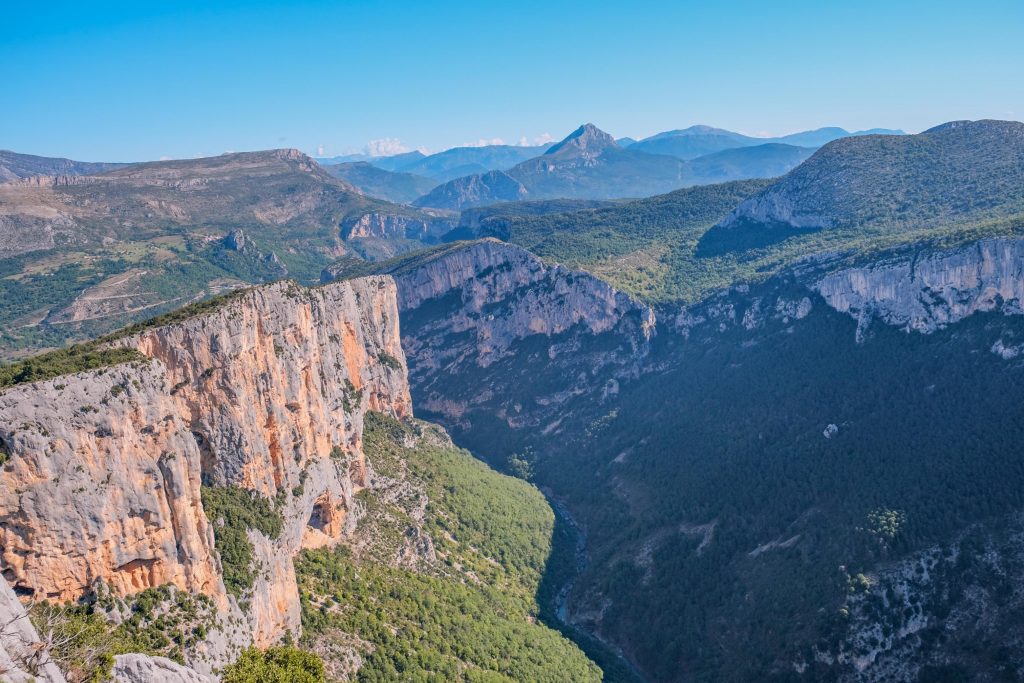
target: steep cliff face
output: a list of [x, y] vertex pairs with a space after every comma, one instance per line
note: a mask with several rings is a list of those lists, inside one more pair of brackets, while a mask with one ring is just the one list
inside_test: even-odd
[[87, 373], [12, 389], [0, 395], [4, 445], [11, 454], [2, 474], [3, 489], [0, 493], [0, 540], [4, 575], [22, 595], [64, 601], [79, 598], [97, 579], [104, 579], [116, 592], [127, 594], [169, 582], [183, 589], [221, 596], [210, 527], [198, 504], [201, 471], [199, 451], [169, 392], [163, 370], [157, 363], [116, 366], [103, 373]]
[[[430, 261], [410, 273], [396, 276], [400, 308], [403, 312], [419, 309], [429, 302], [455, 296], [459, 304], [456, 314], [439, 321], [430, 330], [439, 335], [474, 332], [476, 343], [471, 351], [479, 365], [485, 367], [506, 354], [514, 343], [532, 335], [557, 336], [579, 325], [585, 333], [597, 336], [622, 326], [636, 335], [631, 344], [640, 350], [653, 332], [655, 317], [653, 311], [602, 281], [587, 274], [545, 264], [526, 250], [494, 240], [485, 240]], [[419, 362], [427, 355], [449, 355], [451, 350], [421, 347], [411, 340]]]
[[0, 540], [5, 578], [23, 595], [60, 600], [77, 599], [102, 580], [119, 596], [167, 583], [212, 597], [226, 615], [239, 609], [226, 591], [214, 543], [215, 526], [207, 520], [200, 494], [201, 486], [237, 486], [271, 500], [284, 523], [276, 539], [248, 530], [256, 559], [242, 637], [263, 646], [300, 627], [298, 598], [291, 559], [302, 547], [335, 544], [352, 528], [353, 493], [368, 482], [361, 443], [363, 413], [369, 408], [401, 417], [412, 413], [400, 341], [395, 286], [389, 277], [370, 277], [311, 290], [283, 282], [246, 291], [208, 313], [114, 341], [141, 351], [149, 360], [19, 386], [0, 394], [0, 439], [8, 459], [0, 476]]
[[1024, 296], [1024, 239], [992, 239], [954, 250], [911, 255], [859, 268], [848, 269], [826, 276], [814, 287], [831, 307], [858, 319], [858, 340], [873, 319], [909, 330], [928, 333], [957, 322], [976, 312], [1000, 310], [1007, 314], [1024, 312], [1020, 304]]
[[636, 374], [647, 353], [656, 325], [654, 311], [593, 276], [546, 264], [525, 250], [492, 239], [448, 250], [395, 273], [403, 328], [403, 344], [410, 362], [410, 381], [418, 408], [436, 416], [457, 432], [479, 419], [496, 419], [516, 429], [544, 429], [554, 418], [560, 406], [572, 397], [589, 396], [599, 401], [616, 389], [618, 379]]

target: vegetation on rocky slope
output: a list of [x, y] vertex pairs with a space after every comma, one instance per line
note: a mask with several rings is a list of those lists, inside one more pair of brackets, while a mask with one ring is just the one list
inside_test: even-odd
[[229, 594], [242, 599], [254, 583], [253, 567], [254, 549], [248, 538], [248, 530], [255, 530], [272, 539], [280, 534], [283, 523], [281, 514], [274, 504], [256, 493], [236, 486], [219, 487], [202, 486], [202, 503], [206, 514], [214, 526], [215, 547], [220, 557], [225, 587]]
[[41, 381], [88, 370], [93, 370], [127, 362], [148, 362], [148, 358], [134, 349], [109, 345], [116, 340], [151, 329], [184, 321], [216, 310], [244, 293], [243, 288], [231, 292], [187, 305], [175, 310], [128, 326], [94, 340], [39, 354], [8, 364], [0, 364], [0, 389], [20, 384]]
[[[468, 453], [451, 446], [427, 424], [405, 425], [375, 413], [367, 416], [365, 448], [370, 465], [380, 475], [401, 483], [402, 496], [379, 496], [377, 486], [362, 492], [368, 515], [359, 536], [368, 539], [371, 548], [306, 551], [296, 567], [303, 595], [304, 643], [322, 653], [331, 669], [331, 652], [346, 643], [363, 661], [354, 678], [360, 681], [600, 681], [602, 672], [562, 635], [536, 621], [539, 609], [535, 597], [549, 551], [555, 516], [541, 494], [527, 483], [496, 473]], [[430, 502], [418, 514], [416, 491], [421, 491]]]
[[95, 343], [86, 343], [38, 355], [25, 360], [7, 365], [0, 365], [0, 389], [20, 384], [46, 380], [65, 375], [128, 362], [146, 362], [147, 358], [134, 349], [124, 348], [104, 348]]
[[712, 229], [735, 205], [765, 186], [765, 181], [754, 180], [698, 187], [604, 209], [536, 216], [496, 216], [482, 220], [477, 235], [492, 236], [523, 246], [545, 259], [591, 272], [621, 289], [652, 303], [696, 303], [711, 293], [740, 282], [760, 282], [802, 261], [827, 257], [836, 267], [867, 262], [887, 251], [912, 246], [949, 247], [987, 237], [1024, 234], [1024, 212], [999, 216], [967, 214], [911, 225], [880, 223], [824, 230], [806, 230], [764, 235], [737, 230], [712, 233]]
[[323, 662], [314, 654], [289, 645], [283, 645], [262, 650], [250, 648], [243, 652], [237, 661], [226, 667], [221, 674], [220, 683], [326, 683]]
[[181, 663], [185, 652], [203, 641], [215, 623], [216, 611], [211, 600], [203, 595], [192, 595], [167, 585], [147, 589], [127, 599], [116, 598], [101, 590], [94, 601], [77, 605], [35, 604], [29, 614], [38, 632], [50, 645], [49, 653], [70, 683], [101, 683], [112, 680], [114, 657], [119, 654], [138, 653], [166, 657]]
[[[404, 219], [433, 220], [416, 210], [359, 195], [350, 185], [327, 174], [309, 158], [294, 151], [280, 150], [191, 160], [138, 164], [59, 187], [0, 186], [0, 202], [5, 206], [5, 226], [0, 235], [0, 357], [96, 337], [129, 323], [238, 286], [289, 277], [308, 283], [315, 282], [322, 268], [348, 249], [340, 233], [341, 223], [374, 214]], [[223, 246], [227, 234], [244, 229], [253, 254], [243, 254]]]
[[1024, 212], [1024, 196], [1020, 189], [1024, 176], [1024, 123], [1013, 121], [961, 121], [944, 124], [916, 135], [889, 136], [877, 135], [844, 138], [827, 144], [798, 168], [737, 209], [736, 216], [755, 221], [769, 231], [773, 222], [809, 227], [840, 228], [874, 225], [909, 227], [933, 220], [956, 221], [965, 216], [993, 217]]

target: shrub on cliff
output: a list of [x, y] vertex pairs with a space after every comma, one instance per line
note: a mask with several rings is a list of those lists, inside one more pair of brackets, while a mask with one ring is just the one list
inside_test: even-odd
[[243, 652], [237, 661], [224, 669], [222, 673], [221, 683], [326, 683], [324, 664], [315, 654], [290, 646], [280, 646], [262, 650], [250, 648]]
[[214, 525], [215, 546], [220, 556], [225, 587], [230, 594], [240, 599], [252, 587], [254, 578], [250, 570], [254, 551], [247, 534], [248, 529], [258, 530], [269, 538], [276, 538], [280, 533], [283, 522], [280, 512], [268, 500], [253, 492], [236, 486], [220, 487], [203, 486], [202, 491], [202, 501], [207, 517]]
[[97, 344], [89, 343], [49, 352], [12, 364], [0, 366], [0, 389], [20, 384], [50, 379], [56, 377], [133, 361], [143, 361], [148, 359], [134, 349], [122, 348], [97, 348]]

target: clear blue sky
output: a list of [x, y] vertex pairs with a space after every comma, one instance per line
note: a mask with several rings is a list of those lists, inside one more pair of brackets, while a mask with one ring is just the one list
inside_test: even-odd
[[1024, 0], [931, 1], [622, 2], [266, 2], [5, 2], [0, 10], [0, 148], [88, 160], [140, 160], [288, 146], [334, 154], [356, 150], [376, 139], [396, 139], [406, 146], [436, 150], [481, 139], [532, 140], [546, 134], [559, 138], [587, 120], [616, 135], [639, 137], [700, 122], [754, 134], [781, 133], [833, 124], [852, 129], [889, 126], [915, 132], [953, 118], [1024, 118]]

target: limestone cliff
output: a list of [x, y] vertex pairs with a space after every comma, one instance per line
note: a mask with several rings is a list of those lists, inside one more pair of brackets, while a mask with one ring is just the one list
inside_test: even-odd
[[1024, 239], [990, 239], [957, 249], [905, 255], [858, 268], [846, 269], [823, 277], [814, 287], [831, 307], [858, 319], [858, 340], [873, 319], [914, 331], [929, 333], [954, 323], [976, 312], [1000, 310], [1007, 314], [1024, 312], [1021, 303], [1024, 298]]
[[[149, 359], [16, 387], [0, 393], [0, 444], [8, 457], [0, 476], [0, 541], [3, 575], [21, 595], [65, 601], [86, 595], [101, 580], [120, 596], [167, 583], [212, 597], [224, 615], [240, 616], [239, 607], [225, 589], [214, 543], [214, 529], [204, 511], [199, 489], [204, 485], [244, 487], [273, 501], [284, 522], [275, 540], [249, 530], [257, 563], [244, 617], [248, 627], [226, 636], [228, 641], [268, 645], [288, 630], [299, 631], [299, 605], [291, 559], [302, 547], [338, 543], [353, 526], [354, 493], [368, 482], [361, 445], [362, 417], [368, 408], [403, 417], [412, 413], [398, 329], [397, 290], [389, 277], [369, 277], [309, 290], [286, 282], [251, 289], [234, 296], [212, 311], [113, 341], [136, 349]], [[222, 662], [227, 650], [207, 654]]]
[[543, 426], [559, 405], [572, 396], [591, 395], [599, 398], [615, 388], [617, 379], [635, 374], [646, 356], [655, 326], [654, 311], [593, 276], [546, 263], [521, 248], [491, 239], [445, 250], [395, 274], [403, 328], [403, 345], [410, 360], [410, 374], [417, 406], [443, 419], [450, 428], [469, 423], [467, 412], [489, 413], [518, 428]]

